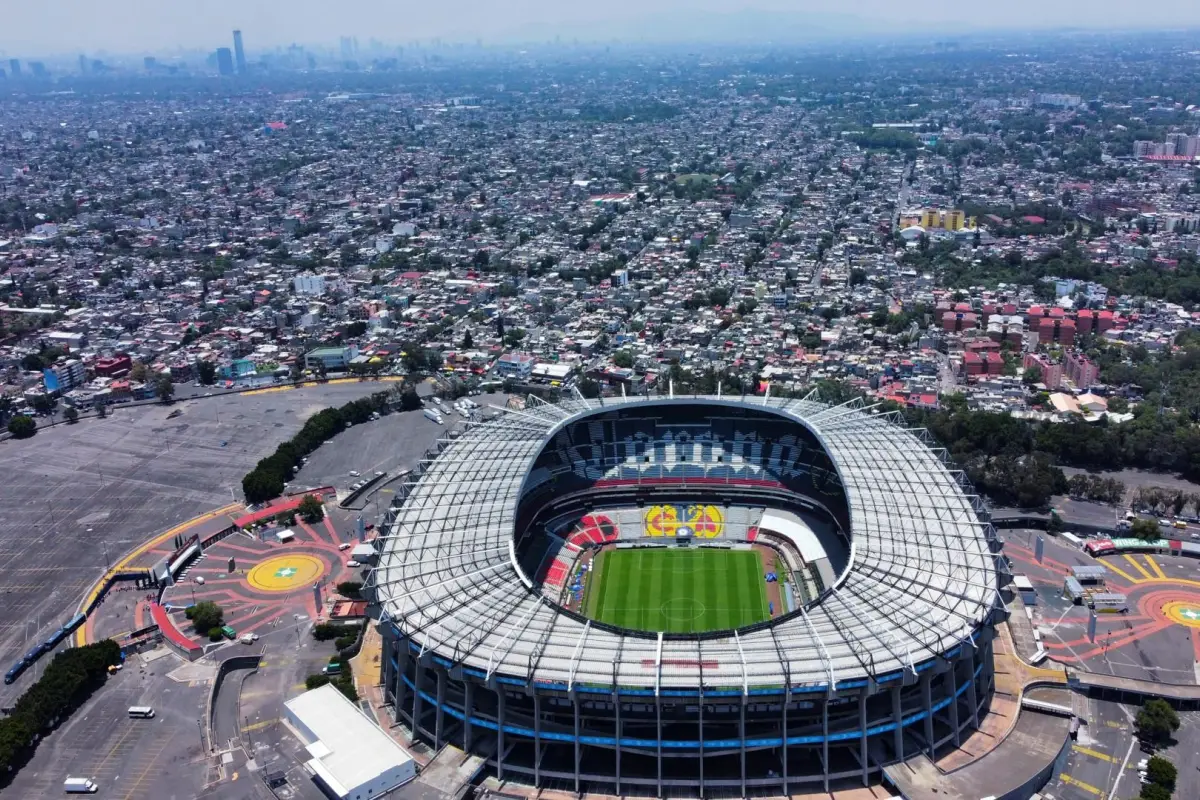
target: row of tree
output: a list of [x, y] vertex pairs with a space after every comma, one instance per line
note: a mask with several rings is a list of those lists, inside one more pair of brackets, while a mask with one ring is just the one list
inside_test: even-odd
[[0, 775], [18, 769], [32, 753], [38, 739], [61, 723], [63, 719], [82, 704], [106, 679], [109, 667], [120, 662], [120, 647], [108, 639], [86, 646], [64, 650], [56, 654], [39, 679], [20, 696], [11, 712], [0, 721]]
[[420, 401], [412, 389], [399, 393], [392, 391], [379, 392], [347, 403], [339, 408], [327, 408], [310, 417], [299, 432], [289, 440], [281, 443], [273, 454], [259, 461], [255, 467], [242, 478], [242, 489], [248, 503], [259, 503], [269, 501], [283, 493], [285, 483], [289, 482], [302, 460], [320, 445], [336, 436], [349, 424], [360, 424], [368, 421], [373, 413], [387, 411], [394, 404], [404, 408], [420, 406]]

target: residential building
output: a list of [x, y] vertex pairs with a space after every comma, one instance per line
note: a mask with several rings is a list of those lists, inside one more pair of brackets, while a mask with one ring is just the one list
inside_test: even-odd
[[1083, 353], [1069, 352], [1064, 357], [1064, 374], [1080, 389], [1086, 389], [1098, 383], [1099, 377], [1099, 367]]
[[83, 363], [77, 359], [66, 359], [43, 370], [43, 382], [47, 392], [58, 392], [67, 391], [86, 382], [86, 373]]
[[352, 360], [358, 356], [358, 349], [352, 345], [346, 347], [333, 347], [319, 348], [309, 352], [305, 356], [305, 367], [311, 369], [323, 365], [326, 370], [345, 370]]

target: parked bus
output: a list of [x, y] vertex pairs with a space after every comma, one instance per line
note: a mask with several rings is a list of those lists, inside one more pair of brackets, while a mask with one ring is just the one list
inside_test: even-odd
[[155, 713], [152, 707], [144, 706], [135, 706], [128, 709], [128, 715], [132, 718], [143, 718], [147, 719], [155, 717]]

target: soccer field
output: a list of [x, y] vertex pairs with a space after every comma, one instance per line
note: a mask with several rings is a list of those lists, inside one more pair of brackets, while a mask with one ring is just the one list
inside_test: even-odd
[[693, 633], [734, 628], [769, 619], [765, 582], [759, 555], [752, 551], [699, 548], [689, 549], [671, 547], [610, 550], [602, 552], [594, 563], [585, 600], [585, 613], [598, 621], [632, 629], [678, 633]]

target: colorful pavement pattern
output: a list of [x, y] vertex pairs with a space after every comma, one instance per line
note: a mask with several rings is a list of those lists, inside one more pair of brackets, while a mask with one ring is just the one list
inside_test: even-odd
[[[181, 609], [194, 601], [210, 600], [219, 604], [225, 613], [225, 623], [239, 633], [266, 632], [271, 625], [297, 614], [316, 616], [321, 610], [314, 607], [312, 587], [321, 582], [325, 597], [339, 580], [360, 579], [357, 573], [343, 566], [349, 554], [337, 548], [343, 541], [330, 519], [326, 518], [311, 525], [299, 520], [292, 528], [295, 539], [283, 545], [269, 538], [263, 542], [248, 534], [234, 534], [206, 549], [205, 558], [190, 569], [186, 579], [165, 591], [164, 604]], [[181, 611], [173, 615], [181, 630], [191, 633]], [[195, 584], [196, 577], [204, 577], [204, 586]], [[228, 571], [230, 557], [234, 559], [234, 571]]]
[[[1106, 582], [1109, 590], [1126, 594], [1130, 612], [1122, 614], [1097, 614], [1096, 642], [1089, 642], [1086, 635], [1063, 641], [1045, 640], [1044, 646], [1051, 658], [1062, 663], [1087, 669], [1086, 662], [1097, 657], [1107, 657], [1137, 642], [1179, 628], [1200, 629], [1200, 581], [1167, 576], [1153, 554], [1117, 554], [1094, 559], [1084, 555], [1080, 562], [1100, 564], [1108, 568], [1110, 574]], [[1032, 576], [1049, 573], [1042, 583], [1052, 580], [1063, 581], [1070, 573], [1070, 566], [1047, 556], [1039, 564], [1033, 551], [1017, 542], [1007, 540], [1004, 552], [1014, 561], [1014, 572], [1026, 568]], [[1193, 664], [1200, 664], [1200, 630], [1190, 635]]]

